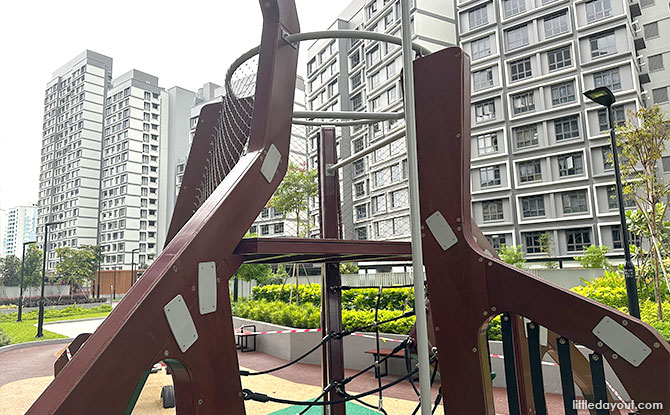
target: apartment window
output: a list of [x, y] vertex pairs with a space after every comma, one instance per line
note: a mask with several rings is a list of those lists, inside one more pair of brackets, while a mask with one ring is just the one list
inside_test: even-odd
[[504, 6], [505, 17], [510, 17], [523, 12], [526, 10], [525, 0], [503, 0]]
[[354, 111], [359, 111], [362, 107], [362, 98], [360, 93], [358, 93], [351, 98], [351, 106]]
[[589, 23], [608, 17], [612, 15], [612, 11], [611, 7], [610, 0], [593, 0], [586, 3], [587, 22]]
[[659, 71], [664, 69], [663, 59], [663, 55], [662, 54], [658, 54], [656, 55], [652, 55], [647, 58], [649, 69], [650, 72], [654, 72]]
[[609, 170], [613, 169], [611, 146], [605, 146], [601, 148], [602, 157], [603, 161], [603, 166], [604, 170]]
[[360, 227], [355, 229], [356, 237], [357, 240], [367, 240], [367, 227]]
[[570, 139], [579, 137], [579, 117], [576, 115], [571, 115], [573, 116], [564, 117], [554, 120], [555, 136], [556, 141], [568, 140]]
[[354, 188], [355, 196], [358, 197], [365, 195], [365, 184], [364, 182], [361, 182], [354, 184]]
[[514, 81], [532, 77], [531, 62], [531, 58], [525, 58], [523, 59], [517, 60], [510, 63], [510, 68], [511, 80]]
[[[607, 187], [608, 209], [613, 210], [618, 208], [618, 199], [616, 190], [614, 186]], [[629, 196], [627, 198], [624, 194], [624, 208], [632, 208], [637, 207], [633, 198]]]
[[566, 230], [566, 234], [567, 250], [572, 252], [577, 251], [582, 251], [591, 244], [590, 239], [590, 229], [586, 228], [579, 229]]
[[669, 172], [670, 170], [670, 156], [664, 156], [661, 158], [662, 162], [662, 167], [664, 172]]
[[540, 195], [538, 196], [527, 196], [521, 198], [521, 213], [524, 218], [532, 218], [545, 215], [544, 206], [544, 196]]
[[477, 136], [478, 154], [481, 155], [489, 154], [498, 152], [498, 140], [496, 134], [485, 134]]
[[540, 160], [531, 160], [533, 161], [521, 162], [519, 164], [519, 172], [520, 182], [523, 183], [538, 181], [542, 181], [541, 169], [541, 165]]
[[373, 214], [375, 214], [379, 212], [385, 212], [386, 210], [386, 195], [379, 195], [371, 198], [371, 209]]
[[469, 26], [470, 30], [471, 30], [484, 25], [488, 23], [487, 8], [487, 4], [483, 5], [475, 8], [469, 11], [468, 15], [469, 17]]
[[473, 73], [474, 83], [474, 89], [475, 91], [487, 88], [493, 86], [493, 68], [488, 68], [483, 70], [477, 71]]
[[494, 101], [492, 98], [491, 100], [483, 101], [475, 104], [475, 108], [476, 122], [479, 123], [486, 121], [495, 119], [495, 108]]
[[571, 57], [571, 50], [569, 46], [564, 47], [547, 52], [548, 58], [549, 70], [551, 71], [566, 67], [572, 66]]
[[282, 222], [274, 224], [274, 229], [273, 229], [275, 234], [279, 234], [284, 232], [284, 224], [285, 223]]
[[395, 102], [397, 98], [397, 89], [395, 85], [386, 91], [387, 99], [387, 104], [391, 104]]
[[367, 207], [364, 203], [363, 205], [359, 205], [355, 207], [356, 218], [360, 220], [360, 219], [364, 219], [367, 218]]
[[623, 247], [622, 235], [621, 228], [620, 226], [612, 226], [611, 229], [611, 234], [613, 246], [613, 249], [622, 249]]
[[369, 20], [374, 14], [377, 10], [377, 2], [375, 1], [366, 7], [366, 11], [367, 17]]
[[653, 101], [656, 105], [657, 104], [668, 102], [668, 87], [660, 87], [662, 88], [653, 89], [652, 92]]
[[537, 126], [535, 125], [530, 125], [528, 126], [518, 127], [513, 129], [513, 134], [515, 138], [516, 148], [520, 149], [537, 145], [538, 141]]
[[370, 79], [370, 88], [373, 89], [380, 85], [381, 77], [381, 73], [379, 72], [377, 72], [371, 76]]
[[[614, 117], [614, 122], [616, 126], [625, 124], [626, 120], [626, 115], [625, 110], [623, 105], [619, 105], [617, 106], [613, 106], [612, 109]], [[604, 132], [609, 130], [609, 125], [607, 111], [606, 109], [599, 109], [597, 113], [599, 126], [599, 131]]]
[[496, 186], [501, 184], [500, 168], [499, 164], [495, 166], [492, 166], [480, 168], [480, 187], [489, 187]]
[[543, 232], [527, 232], [522, 234], [525, 241], [526, 253], [530, 254], [533, 253], [542, 253], [542, 247], [540, 243], [540, 239]]
[[575, 101], [575, 94], [574, 81], [569, 81], [554, 85], [551, 86], [552, 104], [554, 105], [558, 105], [570, 102]]
[[515, 115], [533, 111], [535, 110], [534, 99], [534, 92], [532, 91], [527, 92], [515, 95], [512, 96], [513, 107], [513, 111]]
[[572, 154], [558, 157], [558, 161], [559, 173], [560, 177], [570, 176], [575, 175], [583, 174], [583, 159], [581, 153], [576, 153]]
[[261, 225], [260, 227], [261, 235], [269, 235], [269, 225], [265, 224], [267, 225]]
[[659, 36], [659, 30], [657, 21], [652, 23], [646, 24], [643, 26], [644, 34], [644, 38], [647, 39], [655, 38]]
[[577, 190], [579, 191], [562, 192], [562, 201], [563, 211], [565, 214], [572, 213], [578, 213], [587, 212], [587, 195], [586, 190]]
[[333, 81], [335, 82], [330, 83], [327, 88], [328, 98], [332, 97], [336, 94], [337, 88], [337, 81]]
[[497, 199], [499, 200], [486, 201], [482, 203], [483, 219], [484, 222], [504, 220], [503, 209], [503, 204], [502, 199]]
[[487, 235], [485, 236], [487, 240], [496, 251], [500, 251], [502, 245], [506, 244], [506, 239], [504, 235]]
[[365, 166], [364, 159], [361, 159], [354, 162], [353, 161], [354, 175], [359, 175], [364, 173], [365, 171]]
[[357, 66], [360, 62], [361, 61], [360, 54], [360, 50], [356, 50], [349, 58], [350, 62], [350, 67], [353, 68]]
[[391, 208], [397, 208], [406, 206], [408, 203], [409, 197], [407, 188], [403, 189], [397, 190], [390, 193], [391, 199], [390, 198], [391, 204]]
[[652, 6], [656, 3], [655, 2], [654, 0], [641, 0], [640, 3], [641, 7], [644, 8]]
[[622, 88], [620, 75], [619, 68], [615, 68], [597, 72], [593, 75], [595, 87], [600, 87], [605, 86], [613, 90], [617, 90]]
[[491, 54], [490, 39], [488, 36], [471, 42], [471, 51], [472, 59], [477, 59], [482, 58]]
[[369, 66], [373, 66], [379, 62], [381, 57], [380, 54], [379, 46], [377, 45], [372, 48], [368, 53], [367, 51], [367, 63]]
[[616, 47], [615, 32], [607, 32], [609, 33], [600, 34], [596, 36], [591, 37], [589, 41], [591, 49], [591, 54], [592, 58], [596, 58], [616, 53]]
[[506, 33], [507, 43], [508, 49], [512, 50], [527, 45], [529, 42], [528, 31], [527, 24], [522, 26], [508, 30]]
[[562, 34], [568, 32], [568, 20], [567, 11], [563, 11], [544, 18], [545, 37], [548, 38]]

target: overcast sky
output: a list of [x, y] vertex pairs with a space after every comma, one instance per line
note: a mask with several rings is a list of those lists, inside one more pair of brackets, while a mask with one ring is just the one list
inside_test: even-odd
[[[236, 57], [259, 43], [262, 20], [258, 0], [185, 1], [119, 0], [108, 2], [95, 2], [78, 0], [43, 1], [22, 1], [4, 2], [0, 16], [0, 145], [0, 207], [4, 209], [37, 202], [44, 91], [55, 70], [87, 48], [113, 58], [113, 76], [117, 77], [131, 69], [137, 69], [159, 77], [159, 84], [166, 89], [177, 85], [194, 91], [207, 81], [223, 85], [225, 71]], [[325, 30], [344, 9], [351, 0], [296, 0], [302, 31]], [[303, 76], [307, 44], [302, 44], [299, 71]]]

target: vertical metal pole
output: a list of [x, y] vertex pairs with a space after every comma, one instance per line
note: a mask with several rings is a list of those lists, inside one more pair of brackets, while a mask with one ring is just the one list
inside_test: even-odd
[[623, 245], [625, 258], [624, 271], [627, 295], [629, 314], [634, 317], [640, 319], [640, 312], [636, 281], [635, 270], [631, 257], [629, 242], [629, 236], [625, 213], [625, 209], [622, 188], [620, 169], [618, 159], [618, 153], [616, 143], [616, 136], [612, 105], [610, 104], [607, 108], [609, 121], [612, 152], [615, 175], [619, 212], [622, 229]]
[[[330, 127], [320, 129], [319, 163], [320, 209], [321, 231], [323, 238], [339, 238], [338, 210], [339, 196], [339, 183], [337, 171], [328, 168], [337, 161], [335, 137], [335, 129]], [[341, 332], [343, 328], [341, 316], [341, 279], [338, 263], [327, 263], [323, 265], [322, 296], [322, 302], [325, 306], [325, 315], [323, 322], [324, 335]], [[324, 381], [326, 387], [334, 382], [341, 382], [344, 377], [344, 355], [342, 338], [331, 340], [325, 344]], [[346, 415], [345, 404], [341, 403], [323, 407], [329, 409], [331, 415]], [[326, 396], [331, 400], [342, 400], [345, 396], [336, 388], [332, 388]]]
[[131, 288], [134, 284], [135, 280], [135, 263], [134, 261], [135, 249], [131, 250]]
[[44, 245], [43, 260], [43, 264], [41, 286], [41, 293], [39, 306], [38, 323], [38, 329], [36, 337], [43, 337], [44, 306], [45, 277], [46, 269], [46, 263], [48, 247], [48, 229], [50, 224], [46, 222], [45, 226]]
[[413, 67], [413, 54], [411, 46], [410, 5], [410, 0], [401, 0], [402, 47], [403, 55], [405, 123], [406, 127], [406, 141], [408, 153], [410, 208], [413, 277], [414, 281], [416, 322], [418, 361], [420, 388], [421, 415], [431, 415], [431, 404], [430, 371], [429, 359], [427, 321], [425, 304], [423, 260], [421, 234], [421, 223], [419, 199], [418, 165], [416, 139], [416, 126]]
[[23, 243], [22, 254], [22, 261], [20, 279], [20, 292], [18, 310], [18, 315], [17, 322], [21, 322], [22, 320], [22, 300], [23, 294], [24, 274], [25, 252], [25, 248], [27, 244], [31, 243], [33, 242], [28, 242], [30, 243]]

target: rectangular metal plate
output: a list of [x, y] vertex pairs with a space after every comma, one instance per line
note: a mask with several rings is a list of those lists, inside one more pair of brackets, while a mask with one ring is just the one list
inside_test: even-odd
[[164, 312], [173, 335], [182, 353], [185, 353], [195, 342], [199, 338], [193, 321], [187, 306], [181, 294], [179, 294], [171, 300], [168, 304], [164, 306]]
[[198, 283], [199, 305], [200, 314], [202, 315], [215, 312], [217, 307], [217, 292], [216, 269], [214, 262], [204, 262], [199, 264], [198, 275]]
[[651, 348], [646, 345], [636, 336], [623, 326], [606, 315], [592, 330], [593, 334], [622, 358], [637, 367], [642, 363], [651, 352]]
[[267, 181], [271, 183], [277, 170], [279, 163], [281, 159], [281, 154], [274, 144], [271, 145], [266, 154], [261, 167], [261, 172]]
[[429, 229], [441, 247], [445, 251], [458, 242], [458, 240], [452, 229], [443, 216], [440, 211], [436, 211], [431, 216], [426, 219], [426, 224], [428, 225]]

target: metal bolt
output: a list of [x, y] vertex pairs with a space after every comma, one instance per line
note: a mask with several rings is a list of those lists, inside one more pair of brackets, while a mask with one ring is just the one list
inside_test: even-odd
[[439, 331], [440, 331], [440, 327], [438, 326], [437, 326], [434, 328], [436, 332]]
[[192, 291], [196, 291], [196, 286], [194, 285], [190, 288], [192, 288]]
[[244, 395], [242, 391], [238, 392], [238, 397], [242, 398]]
[[488, 261], [488, 266], [492, 266], [493, 265], [492, 261]]
[[597, 346], [599, 347], [603, 347], [603, 343], [599, 341], [598, 343], [597, 341]]
[[660, 343], [658, 342], [656, 342], [653, 344], [654, 348], [660, 348]]
[[425, 237], [425, 233], [422, 233], [421, 236], [424, 237]]
[[597, 355], [592, 355], [592, 360], [597, 361], [599, 360], [599, 356]]
[[477, 348], [475, 347], [473, 347], [472, 350], [473, 352], [477, 352]]
[[623, 326], [627, 326], [628, 325], [628, 321], [627, 320], [623, 320], [622, 323]]
[[497, 309], [495, 306], [492, 306], [491, 309], [494, 313]]
[[503, 319], [505, 321], [509, 321], [509, 317], [508, 316], [504, 316]]
[[455, 219], [457, 220], [455, 221], [460, 223], [461, 222], [461, 218], [459, 217], [458, 217]]
[[218, 276], [216, 280], [218, 284], [219, 283], [221, 282], [221, 278], [219, 277]]
[[615, 353], [613, 353], [612, 356], [613, 359], [618, 359], [618, 355]]
[[535, 329], [536, 327], [537, 326], [533, 323], [530, 323], [529, 328], [531, 329]]
[[488, 311], [483, 311], [483, 316], [487, 316], [488, 315]]
[[169, 356], [169, 351], [167, 350], [164, 351], [164, 356]]
[[560, 344], [566, 344], [566, 340], [564, 338], [560, 338], [559, 341]]
[[178, 271], [178, 268], [175, 264], [173, 267], [173, 271], [176, 272]]
[[481, 257], [479, 258], [478, 259], [479, 262], [483, 262], [485, 260]]
[[461, 136], [460, 132], [459, 134], [458, 132], [456, 135], [456, 138], [460, 138]]
[[198, 405], [202, 405], [203, 401], [204, 400], [200, 399], [198, 401]]
[[457, 231], [461, 231], [462, 229], [459, 225], [457, 228]]
[[423, 224], [421, 227], [422, 230], [425, 230], [425, 226]]

